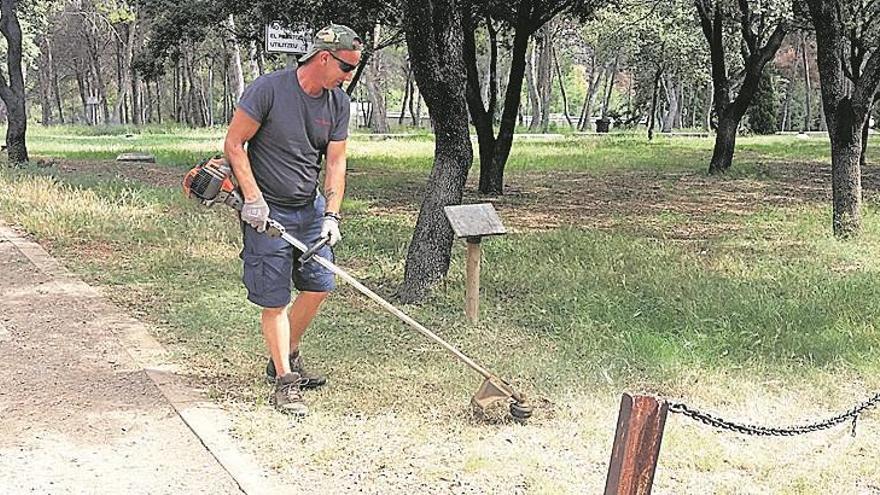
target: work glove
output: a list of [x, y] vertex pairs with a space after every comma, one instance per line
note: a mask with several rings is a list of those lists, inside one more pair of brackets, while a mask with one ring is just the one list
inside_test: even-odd
[[328, 243], [332, 248], [341, 238], [341, 234], [339, 228], [339, 219], [334, 216], [325, 216], [324, 218], [320, 238], [328, 238]]
[[257, 199], [250, 201], [246, 200], [240, 212], [241, 220], [251, 225], [253, 228], [262, 233], [266, 230], [266, 223], [269, 217], [269, 208], [261, 194]]

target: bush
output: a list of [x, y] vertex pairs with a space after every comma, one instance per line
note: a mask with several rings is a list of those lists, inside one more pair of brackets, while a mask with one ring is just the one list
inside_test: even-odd
[[760, 81], [758, 89], [748, 113], [749, 123], [749, 128], [756, 134], [774, 134], [778, 129], [778, 122], [777, 118], [779, 111], [779, 104], [772, 75], [770, 71], [765, 71]]

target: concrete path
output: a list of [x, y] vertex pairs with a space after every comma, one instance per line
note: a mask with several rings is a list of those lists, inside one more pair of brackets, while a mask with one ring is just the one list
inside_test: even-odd
[[0, 489], [2, 493], [224, 494], [276, 492], [277, 484], [249, 455], [240, 451], [228, 432], [229, 421], [224, 411], [206, 400], [203, 393], [184, 384], [172, 365], [165, 362], [165, 353], [143, 325], [123, 314], [96, 290], [69, 274], [39, 246], [0, 223], [0, 447]]

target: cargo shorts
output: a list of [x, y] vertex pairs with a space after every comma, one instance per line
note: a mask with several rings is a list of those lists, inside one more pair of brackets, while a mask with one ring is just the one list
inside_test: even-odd
[[[247, 223], [242, 222], [243, 246], [240, 256], [243, 262], [242, 280], [248, 292], [247, 299], [257, 305], [267, 308], [284, 307], [291, 301], [291, 285], [299, 291], [328, 292], [336, 288], [334, 273], [312, 260], [301, 266], [298, 259], [302, 253], [280, 237], [272, 237], [265, 233], [259, 233]], [[270, 217], [281, 223], [288, 233], [308, 246], [312, 246], [319, 241], [326, 204], [325, 198], [319, 193], [312, 203], [304, 206], [294, 207], [269, 204]], [[334, 260], [331, 248], [325, 244], [316, 254], [329, 260]]]

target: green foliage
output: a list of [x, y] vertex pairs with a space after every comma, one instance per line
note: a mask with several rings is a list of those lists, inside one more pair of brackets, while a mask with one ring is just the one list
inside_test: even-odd
[[774, 134], [778, 129], [779, 101], [775, 86], [775, 76], [769, 68], [764, 71], [752, 104], [748, 111], [748, 125], [752, 132], [759, 134]]

